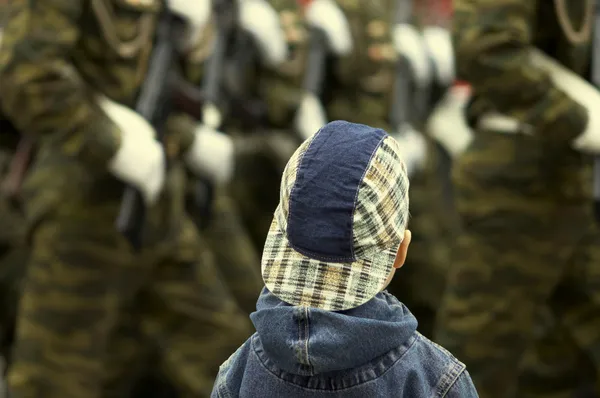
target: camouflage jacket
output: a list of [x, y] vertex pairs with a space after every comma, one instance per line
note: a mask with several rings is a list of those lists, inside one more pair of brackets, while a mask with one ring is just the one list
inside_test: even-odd
[[116, 126], [100, 109], [93, 98], [98, 92], [125, 105], [132, 106], [146, 71], [162, 1], [158, 0], [49, 0], [42, 1], [11, 0], [8, 5], [8, 12], [0, 54], [0, 85], [2, 110], [20, 132], [32, 135], [43, 145], [47, 144], [81, 160], [90, 167], [104, 170], [108, 161], [117, 150], [120, 136]]
[[337, 58], [334, 62], [326, 87], [325, 102], [328, 117], [331, 121], [340, 119], [374, 126], [390, 131], [389, 115], [394, 95], [393, 91], [398, 55], [393, 44], [391, 24], [392, 9], [395, 5], [395, 1], [380, 1], [336, 0], [349, 22], [353, 43], [353, 52], [347, 56]]
[[[572, 140], [584, 130], [587, 122], [587, 113], [584, 108], [554, 86], [549, 76], [543, 71], [533, 66], [528, 58], [528, 50], [532, 45], [552, 56], [578, 74], [586, 75], [589, 65], [591, 46], [589, 40], [580, 44], [572, 44], [567, 38], [559, 23], [553, 0], [454, 0], [454, 23], [453, 32], [456, 49], [458, 78], [472, 83], [474, 97], [468, 112], [468, 118], [474, 121], [485, 112], [494, 111], [516, 118], [521, 122], [533, 126], [534, 133], [539, 133], [552, 142], [564, 142]], [[584, 17], [586, 1], [566, 1], [568, 14], [575, 31], [581, 26]]]

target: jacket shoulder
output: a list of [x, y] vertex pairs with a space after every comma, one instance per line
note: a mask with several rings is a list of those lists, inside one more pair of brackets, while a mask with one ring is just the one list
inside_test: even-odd
[[245, 370], [250, 350], [250, 338], [245, 343], [236, 350], [220, 367], [216, 378], [213, 387], [211, 398], [229, 398], [238, 397], [243, 373]]
[[416, 332], [418, 340], [414, 347], [417, 351], [413, 354], [417, 354], [422, 367], [422, 372], [429, 380], [429, 384], [433, 389], [432, 397], [447, 397], [449, 392], [466, 370], [466, 365], [460, 361], [447, 350], [438, 344], [430, 340], [418, 332]]

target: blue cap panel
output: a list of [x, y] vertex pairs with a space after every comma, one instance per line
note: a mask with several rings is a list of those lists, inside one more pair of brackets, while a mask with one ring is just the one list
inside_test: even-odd
[[289, 201], [287, 236], [291, 246], [299, 252], [309, 257], [334, 262], [347, 262], [354, 261], [353, 244], [353, 218], [355, 202], [360, 184], [373, 155], [387, 133], [380, 129], [344, 121], [333, 121], [322, 127], [313, 139], [301, 160]]

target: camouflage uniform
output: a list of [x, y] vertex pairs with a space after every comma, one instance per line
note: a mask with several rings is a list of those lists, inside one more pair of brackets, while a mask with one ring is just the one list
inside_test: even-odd
[[[452, 165], [457, 204], [464, 230], [458, 239], [436, 335], [437, 341], [467, 363], [481, 397], [514, 397], [521, 356], [533, 339], [534, 325], [547, 304], [560, 324], [539, 344], [556, 348], [554, 358], [578, 362], [579, 355], [563, 344], [577, 345], [599, 369], [600, 331], [600, 282], [598, 272], [600, 234], [594, 222], [591, 199], [590, 159], [570, 148], [570, 142], [585, 130], [587, 119], [586, 110], [554, 86], [549, 76], [531, 65], [528, 59], [528, 46], [533, 45], [553, 56], [576, 73], [587, 73], [591, 47], [589, 41], [576, 45], [567, 40], [557, 20], [552, 1], [486, 0], [468, 1], [456, 0], [454, 30], [459, 77], [472, 83], [474, 95], [467, 112], [468, 119], [476, 122], [487, 112], [497, 112], [510, 116], [531, 127], [532, 134], [506, 134], [479, 128], [470, 148]], [[574, 26], [579, 26], [584, 18], [584, 2], [567, 2]], [[552, 396], [569, 396], [573, 392], [556, 390]], [[539, 354], [538, 360], [551, 361], [553, 356]], [[565, 339], [560, 327], [567, 328], [569, 339]]]
[[[136, 253], [114, 227], [124, 185], [107, 172], [107, 163], [118, 146], [116, 125], [98, 108], [91, 94], [95, 89], [117, 101], [131, 106], [144, 75], [160, 5], [159, 1], [108, 0], [104, 1], [52, 0], [41, 2], [15, 0], [10, 3], [10, 13], [0, 52], [0, 78], [3, 110], [21, 132], [35, 136], [39, 147], [36, 160], [22, 188], [32, 250], [20, 308], [13, 362], [9, 374], [9, 385], [17, 397], [98, 398], [105, 367], [110, 369], [107, 384], [126, 370], [127, 343], [124, 331], [132, 324], [161, 352], [158, 362], [181, 390], [193, 396], [209, 395], [218, 366], [250, 334], [249, 324], [220, 280], [213, 260], [184, 211], [185, 172], [178, 157], [191, 143], [191, 134], [170, 134], [168, 142], [170, 167], [164, 193], [158, 203], [149, 209], [142, 253]], [[107, 352], [119, 358], [106, 358]]]
[[[9, 357], [12, 340], [17, 304], [20, 294], [21, 284], [26, 267], [28, 252], [25, 242], [25, 221], [17, 199], [9, 197], [8, 193], [3, 190], [0, 193], [0, 223], [2, 227], [0, 231], [0, 356]], [[8, 174], [15, 150], [18, 135], [5, 120], [0, 120], [0, 128], [3, 132], [0, 142], [0, 184], [3, 184]]]

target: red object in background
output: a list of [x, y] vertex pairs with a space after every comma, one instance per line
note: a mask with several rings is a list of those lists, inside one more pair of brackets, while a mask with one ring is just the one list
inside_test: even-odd
[[452, 95], [462, 98], [466, 101], [470, 96], [472, 91], [469, 83], [465, 81], [460, 80], [456, 80], [453, 84], [451, 88], [450, 88]]
[[418, 0], [415, 4], [415, 11], [422, 23], [434, 25], [447, 26], [449, 25], [452, 14], [452, 0]]
[[299, 4], [304, 8], [313, 0], [298, 0]]

